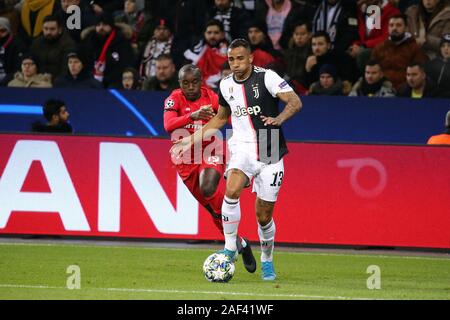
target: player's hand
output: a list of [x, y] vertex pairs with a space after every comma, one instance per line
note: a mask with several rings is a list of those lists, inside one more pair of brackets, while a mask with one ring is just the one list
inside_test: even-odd
[[171, 147], [170, 151], [171, 155], [177, 159], [181, 157], [185, 152], [191, 149], [192, 145], [192, 136], [188, 136], [184, 138], [176, 141], [175, 141], [173, 146]]
[[190, 114], [191, 119], [195, 121], [199, 120], [203, 120], [208, 121], [215, 116], [214, 110], [213, 110], [211, 105], [207, 105], [209, 106], [204, 106], [202, 107], [198, 110]]
[[282, 125], [282, 121], [277, 116], [277, 118], [261, 116], [262, 117], [260, 117], [263, 122], [265, 126], [271, 125], [276, 126], [280, 126]]

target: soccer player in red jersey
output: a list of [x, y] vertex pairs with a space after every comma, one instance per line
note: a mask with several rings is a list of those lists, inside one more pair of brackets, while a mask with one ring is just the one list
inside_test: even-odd
[[[202, 85], [201, 71], [197, 66], [189, 64], [180, 69], [179, 74], [180, 89], [174, 90], [164, 103], [164, 128], [172, 136], [172, 140], [178, 140], [183, 133], [180, 129], [188, 130], [183, 136], [192, 134], [208, 122], [217, 113], [219, 106], [219, 98], [212, 90]], [[224, 197], [224, 190], [219, 187], [220, 178], [224, 173], [224, 168], [222, 140], [216, 137], [212, 140], [203, 142], [200, 155], [196, 154], [194, 147], [188, 161], [181, 162], [173, 158], [178, 174], [198, 202], [210, 213], [217, 228], [223, 233], [221, 210]], [[256, 262], [248, 241], [238, 237], [237, 244], [240, 253], [242, 253], [244, 265], [249, 272], [256, 272]], [[204, 157], [203, 152], [206, 147], [214, 152], [210, 155]]]

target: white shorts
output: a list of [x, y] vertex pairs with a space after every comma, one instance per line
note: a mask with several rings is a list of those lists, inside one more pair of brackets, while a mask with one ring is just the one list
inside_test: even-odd
[[257, 160], [255, 153], [250, 151], [255, 149], [253, 148], [241, 143], [240, 147], [229, 145], [230, 157], [225, 174], [226, 179], [229, 169], [240, 169], [249, 179], [249, 183], [254, 177], [252, 192], [256, 193], [258, 198], [265, 201], [272, 202], [276, 202], [279, 191], [281, 187], [284, 176], [284, 164], [283, 159], [273, 164], [266, 164]]

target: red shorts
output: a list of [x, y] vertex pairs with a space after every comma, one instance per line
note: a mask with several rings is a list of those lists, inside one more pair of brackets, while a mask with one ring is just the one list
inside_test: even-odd
[[176, 165], [176, 169], [179, 175], [182, 179], [185, 184], [192, 194], [197, 200], [201, 205], [206, 206], [209, 202], [203, 196], [200, 190], [199, 178], [201, 173], [204, 169], [209, 168], [216, 170], [222, 178], [225, 170], [225, 166], [223, 163], [219, 163], [219, 158], [213, 157], [207, 160], [200, 164], [182, 164]]

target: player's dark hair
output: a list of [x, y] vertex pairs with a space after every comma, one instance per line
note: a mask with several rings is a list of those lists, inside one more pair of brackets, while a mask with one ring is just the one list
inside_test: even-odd
[[329, 35], [326, 31], [319, 31], [315, 33], [314, 33], [312, 37], [312, 39], [321, 37], [325, 38], [326, 42], [330, 44], [331, 43], [331, 39]]
[[251, 52], [251, 48], [250, 44], [247, 40], [240, 38], [232, 41], [229, 47], [229, 49], [234, 49], [239, 47], [243, 47], [249, 51]]
[[49, 99], [44, 103], [43, 110], [44, 117], [48, 120], [46, 121], [51, 121], [53, 116], [54, 115], [58, 115], [62, 107], [65, 106], [65, 102], [55, 99]]
[[206, 24], [205, 27], [204, 31], [205, 30], [210, 26], [215, 26], [219, 27], [219, 28], [221, 32], [224, 32], [224, 26], [222, 22], [216, 19], [211, 19], [213, 20], [209, 20]]
[[409, 25], [408, 24], [408, 19], [406, 15], [401, 13], [399, 14], [397, 14], [393, 16], [389, 19], [389, 21], [393, 19], [402, 19], [404, 22], [405, 26]]
[[198, 66], [192, 64], [189, 64], [185, 65], [179, 70], [178, 77], [179, 80], [183, 80], [181, 79], [188, 73], [193, 73], [197, 78], [201, 79], [202, 77], [201, 71], [198, 67]]

